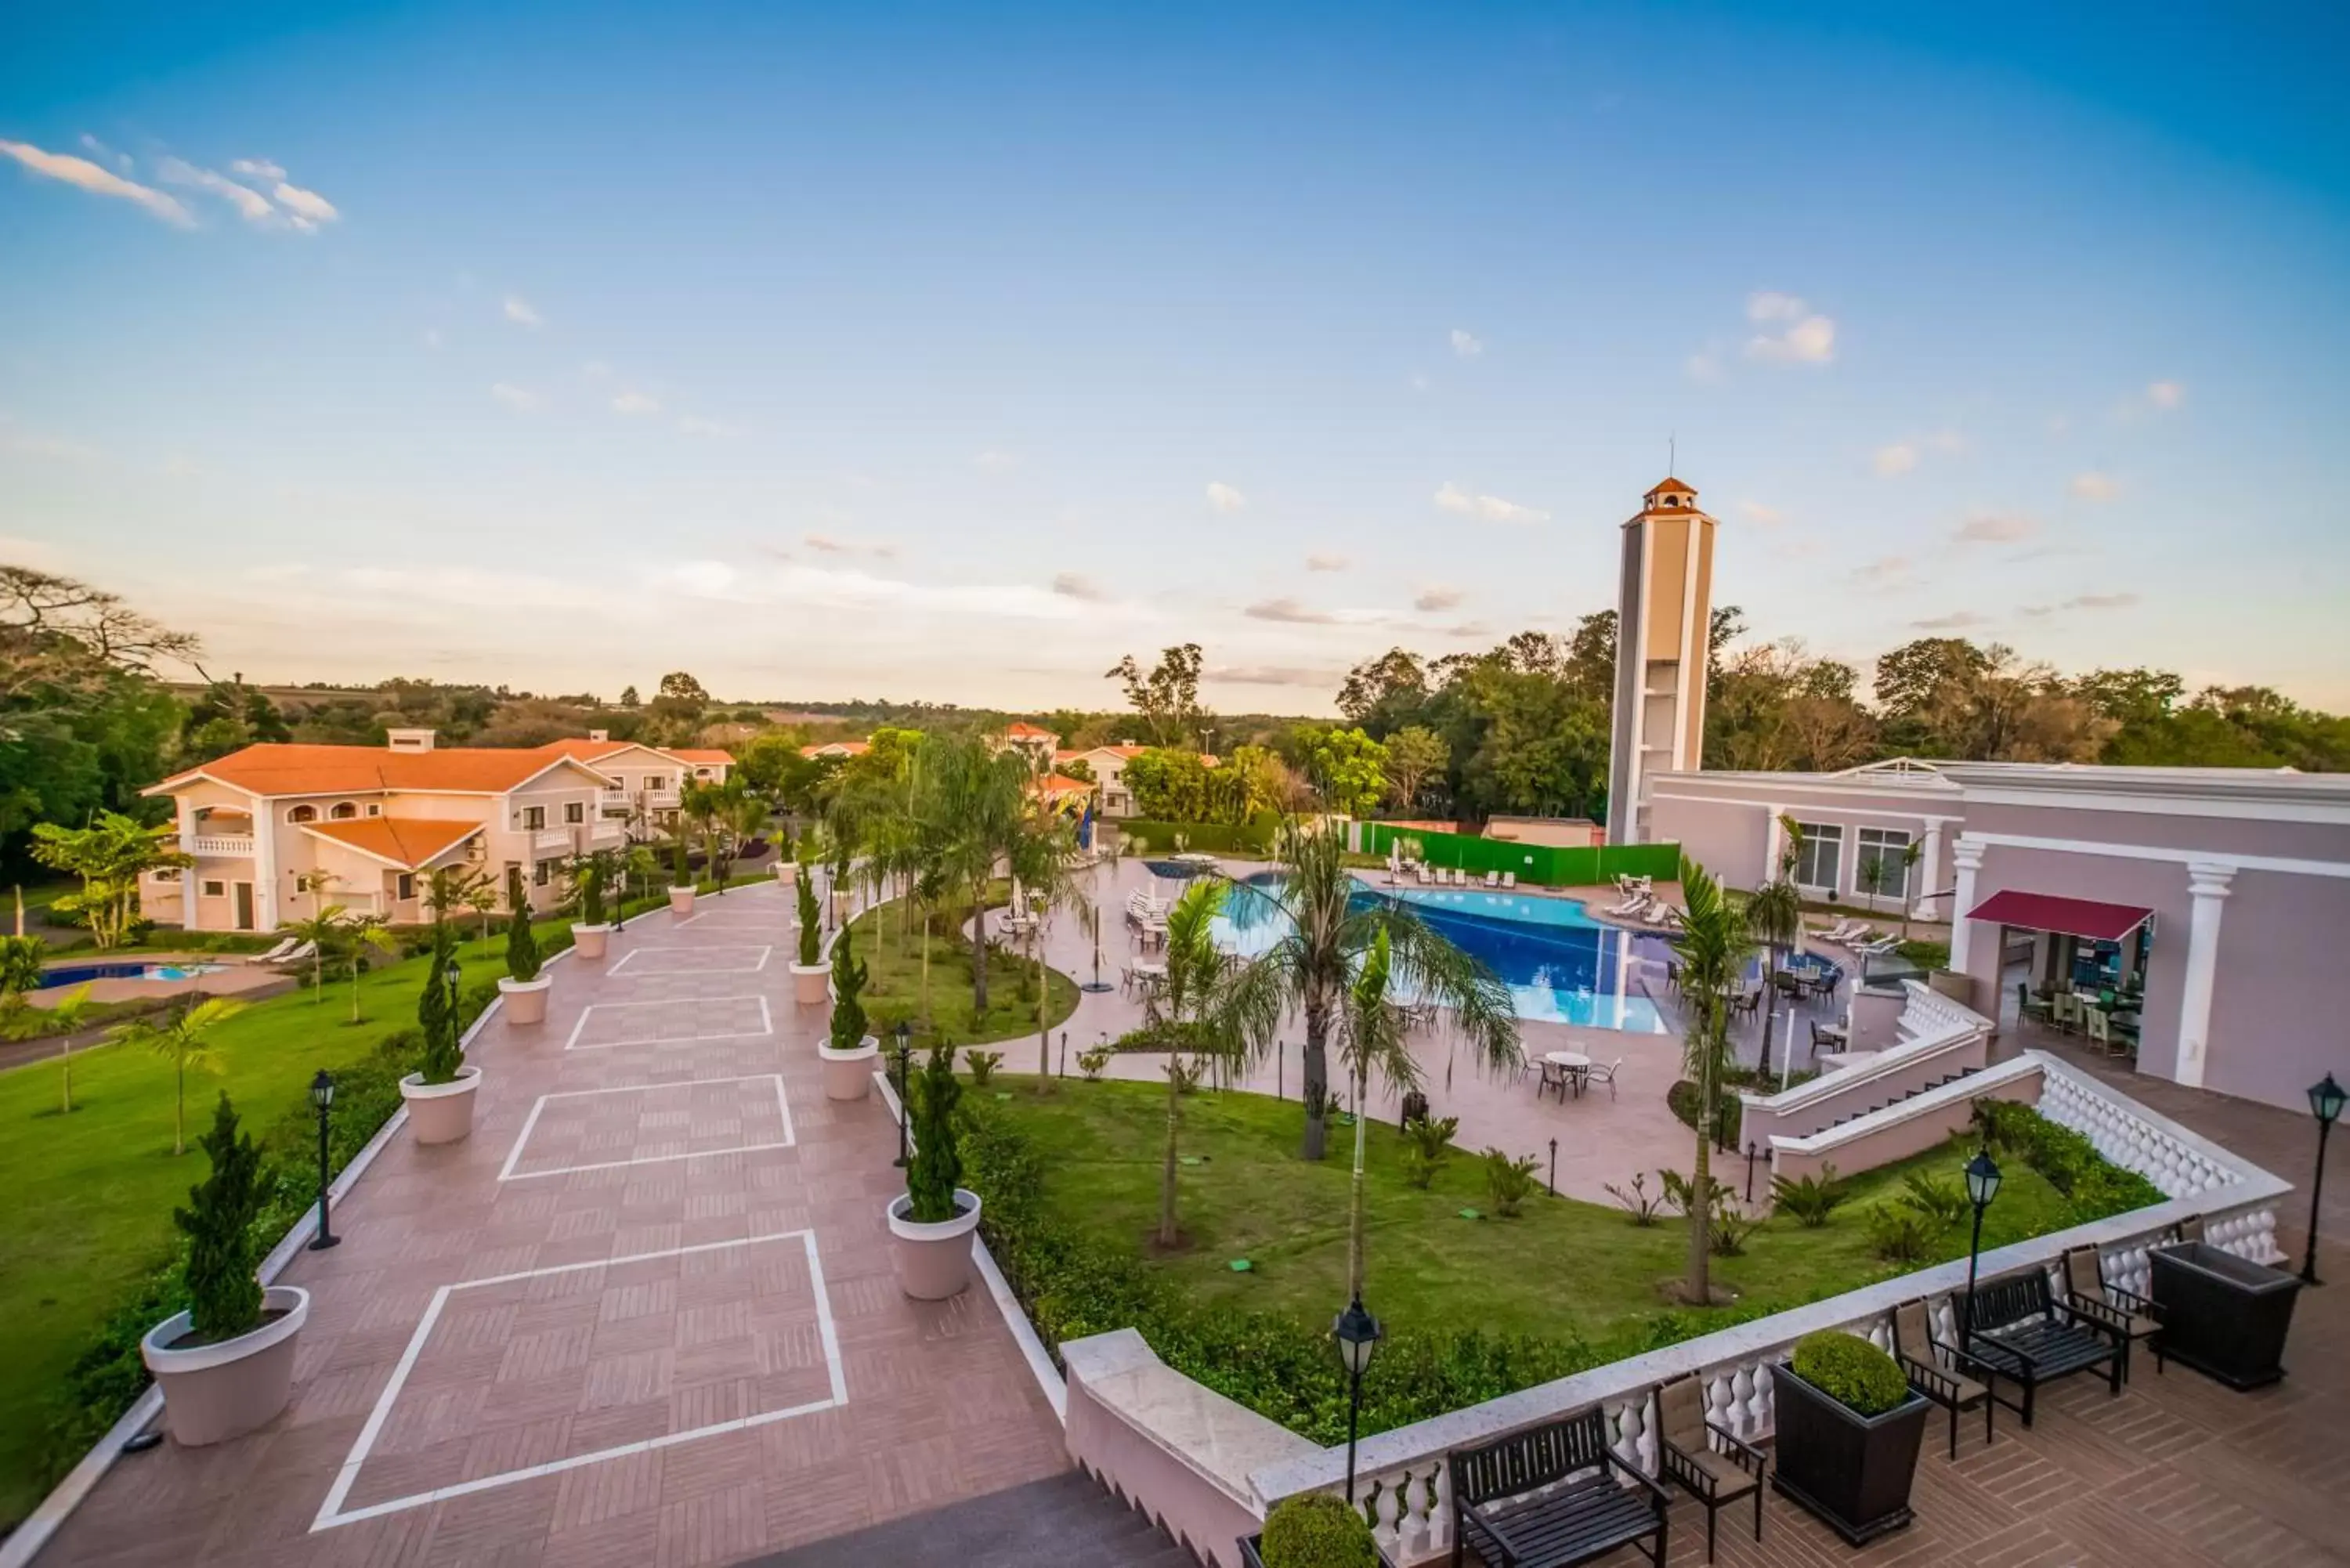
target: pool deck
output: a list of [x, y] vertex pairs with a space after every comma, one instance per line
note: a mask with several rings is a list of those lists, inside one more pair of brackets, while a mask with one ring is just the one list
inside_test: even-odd
[[[173, 981], [154, 981], [134, 978], [103, 979], [88, 981], [91, 1002], [109, 1003], [200, 992], [208, 995], [236, 995], [250, 999], [275, 987], [287, 988], [299, 975], [250, 962], [248, 954], [140, 952], [117, 957], [96, 953], [72, 955], [47, 968], [55, 969], [134, 962], [147, 965], [217, 964], [224, 966], [216, 971]], [[57, 986], [27, 992], [25, 1002], [35, 1007], [50, 1006], [76, 987]]]

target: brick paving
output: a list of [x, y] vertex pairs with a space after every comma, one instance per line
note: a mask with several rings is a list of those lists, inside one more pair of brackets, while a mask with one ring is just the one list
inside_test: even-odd
[[901, 1187], [891, 1120], [879, 1097], [838, 1107], [824, 1100], [816, 1053], [827, 1011], [791, 1002], [788, 898], [763, 887], [732, 892], [687, 922], [661, 911], [634, 919], [603, 962], [558, 962], [546, 1023], [523, 1030], [492, 1021], [472, 1049], [485, 1075], [471, 1139], [432, 1150], [397, 1136], [337, 1211], [338, 1250], [299, 1255], [284, 1280], [313, 1293], [290, 1410], [260, 1434], [207, 1450], [164, 1446], [120, 1460], [40, 1556], [50, 1564], [677, 1565], [736, 1562], [1060, 1473], [1068, 1468], [1058, 1424], [983, 1286], [945, 1304], [910, 1303], [895, 1285], [882, 1207]]

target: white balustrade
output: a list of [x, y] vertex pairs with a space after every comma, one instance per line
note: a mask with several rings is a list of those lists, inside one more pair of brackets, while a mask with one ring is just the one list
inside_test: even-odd
[[252, 857], [255, 853], [255, 840], [251, 836], [189, 835], [182, 842], [183, 852], [201, 857]]

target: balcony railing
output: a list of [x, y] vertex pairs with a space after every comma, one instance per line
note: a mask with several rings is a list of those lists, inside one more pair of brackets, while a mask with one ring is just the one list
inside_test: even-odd
[[195, 834], [183, 836], [182, 843], [183, 852], [202, 857], [250, 857], [255, 855], [255, 839], [250, 836], [236, 836]]
[[569, 828], [547, 828], [535, 831], [532, 836], [532, 845], [536, 851], [559, 851], [567, 850], [573, 846]]

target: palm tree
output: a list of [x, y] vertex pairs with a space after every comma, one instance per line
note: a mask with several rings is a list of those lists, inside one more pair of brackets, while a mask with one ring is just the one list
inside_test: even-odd
[[1389, 932], [1378, 930], [1348, 990], [1343, 1014], [1340, 1057], [1354, 1089], [1355, 1139], [1349, 1209], [1349, 1285], [1352, 1299], [1359, 1301], [1364, 1288], [1365, 1218], [1366, 1106], [1369, 1081], [1374, 1072], [1398, 1095], [1419, 1085], [1421, 1068], [1407, 1044], [1405, 1013], [1388, 994], [1392, 966]]
[[111, 1038], [116, 1042], [141, 1045], [172, 1059], [175, 1069], [174, 1158], [185, 1154], [184, 1122], [185, 1077], [190, 1068], [216, 1071], [215, 1046], [209, 1037], [216, 1027], [245, 1010], [249, 1003], [229, 997], [209, 997], [191, 1006], [175, 1009], [161, 1022], [144, 1018], [116, 1029]]
[[1901, 901], [1901, 940], [1906, 945], [1915, 900], [1908, 892], [1909, 873], [1919, 862], [1923, 855], [1924, 844], [1922, 840], [1913, 838], [1906, 846], [1898, 860], [1903, 871], [1903, 896]]
[[1690, 1236], [1683, 1294], [1686, 1304], [1705, 1305], [1711, 1301], [1709, 1270], [1712, 1189], [1710, 1160], [1717, 1103], [1724, 1070], [1730, 1063], [1729, 1009], [1752, 947], [1744, 923], [1723, 895], [1720, 885], [1700, 864], [1683, 855], [1679, 875], [1685, 908], [1682, 929], [1672, 938], [1681, 966], [1681, 991], [1690, 1012], [1683, 1044], [1683, 1073], [1698, 1089], [1696, 1144], [1689, 1208]]
[[1029, 768], [1015, 750], [992, 755], [975, 737], [929, 736], [917, 748], [915, 810], [926, 864], [933, 869], [941, 888], [969, 895], [973, 1017], [983, 1016], [987, 1009], [987, 948], [983, 920], [987, 889], [998, 866], [1023, 840], [1028, 806]]
[[1452, 1027], [1468, 1040], [1480, 1062], [1492, 1068], [1514, 1067], [1522, 1061], [1517, 1023], [1507, 990], [1484, 965], [1431, 929], [1401, 899], [1357, 898], [1361, 888], [1346, 865], [1344, 836], [1289, 818], [1281, 826], [1278, 855], [1286, 867], [1277, 888], [1263, 893], [1275, 907], [1269, 916], [1285, 927], [1277, 940], [1238, 971], [1221, 1004], [1253, 1054], [1274, 1046], [1285, 1016], [1295, 1009], [1304, 1016], [1303, 1093], [1306, 1112], [1302, 1157], [1318, 1160], [1325, 1153], [1328, 1106], [1327, 1046], [1357, 971], [1382, 934], [1387, 938], [1392, 977], [1403, 992], [1450, 1011]]
[[427, 873], [423, 898], [436, 923], [449, 920], [458, 909], [468, 905], [476, 890], [493, 887], [484, 871], [469, 864], [461, 864], [437, 867]]
[[323, 1002], [323, 976], [326, 964], [341, 945], [344, 937], [345, 906], [327, 905], [317, 909], [308, 919], [283, 922], [279, 929], [311, 947], [311, 966], [315, 1004]]
[[360, 1010], [360, 978], [363, 971], [364, 948], [389, 955], [399, 952], [400, 943], [380, 915], [352, 917], [342, 924], [340, 939], [347, 948], [350, 959], [352, 1011], [350, 1022], [354, 1026], [363, 1022]]
[[[1800, 895], [1794, 883], [1783, 875], [1756, 888], [1746, 901], [1743, 913], [1748, 935], [1766, 947], [1769, 973], [1765, 980], [1763, 1025], [1758, 1071], [1766, 1080], [1770, 1072], [1775, 1010], [1775, 981], [1784, 950], [1800, 947], [1802, 940], [1802, 915]], [[1786, 1046], [1791, 1055], [1794, 1048], [1792, 1038]]]
[[1158, 1245], [1170, 1251], [1180, 1243], [1177, 1212], [1179, 1151], [1182, 1079], [1180, 1060], [1183, 1046], [1191, 1047], [1196, 1068], [1211, 1062], [1231, 1063], [1242, 1051], [1238, 1038], [1215, 1025], [1214, 992], [1230, 970], [1230, 960], [1213, 942], [1213, 919], [1222, 908], [1225, 884], [1202, 877], [1191, 880], [1168, 914], [1166, 950], [1169, 1050], [1166, 1124]]
[[63, 1113], [72, 1113], [70, 1064], [73, 1033], [84, 1025], [92, 1007], [90, 984], [85, 983], [63, 994], [49, 1010], [51, 1021], [59, 1036]]
[[1004, 848], [1015, 901], [1025, 905], [1019, 913], [1041, 917], [1029, 929], [1029, 947], [1037, 989], [1040, 1083], [1049, 1082], [1049, 1025], [1050, 990], [1044, 961], [1043, 919], [1055, 906], [1073, 906], [1081, 900], [1074, 865], [1077, 855], [1074, 825], [1032, 793], [1029, 808], [1016, 820], [1014, 836]]

